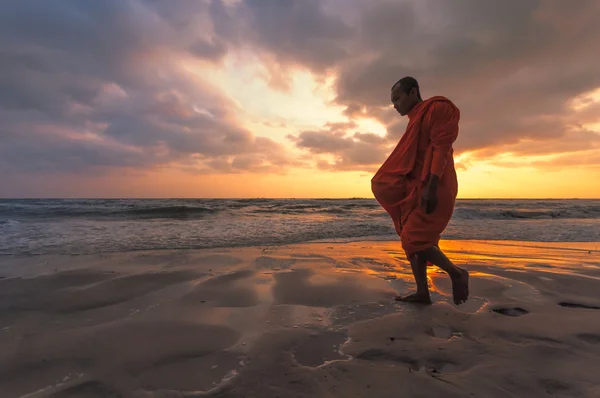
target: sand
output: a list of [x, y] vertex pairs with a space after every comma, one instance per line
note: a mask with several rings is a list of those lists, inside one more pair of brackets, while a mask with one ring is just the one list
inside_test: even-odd
[[409, 266], [395, 242], [316, 243], [299, 245], [208, 250], [118, 253], [88, 256], [0, 257], [0, 398], [79, 397], [380, 397], [600, 397], [600, 257], [598, 244], [448, 241], [441, 245], [448, 255], [471, 273], [471, 299], [461, 307], [452, 304], [450, 279], [435, 267], [428, 270], [434, 306], [417, 306], [395, 302], [393, 298], [414, 288]]

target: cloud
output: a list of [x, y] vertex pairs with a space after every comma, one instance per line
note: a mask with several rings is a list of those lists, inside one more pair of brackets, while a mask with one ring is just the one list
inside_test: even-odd
[[329, 68], [336, 67], [340, 61], [352, 57], [348, 45], [355, 29], [346, 23], [333, 9], [327, 12], [322, 1], [316, 0], [306, 0], [302, 1], [288, 0], [273, 1], [267, 0], [247, 0], [238, 2], [230, 11], [225, 18], [222, 12], [213, 22], [217, 25], [225, 26], [226, 31], [231, 35], [230, 40], [245, 46], [254, 46], [265, 49], [275, 56], [275, 60], [280, 63], [293, 63], [298, 61], [316, 71], [323, 72]]
[[535, 160], [531, 163], [537, 167], [552, 170], [561, 170], [567, 167], [582, 167], [588, 170], [596, 168], [600, 172], [600, 151], [596, 150], [590, 151], [581, 151], [574, 153], [570, 153], [562, 154], [551, 159], [539, 160]]
[[600, 134], [592, 131], [576, 129], [566, 133], [565, 137], [559, 137], [543, 140], [522, 140], [517, 143], [482, 149], [475, 151], [469, 153], [471, 159], [482, 159], [492, 156], [497, 153], [510, 153], [522, 156], [534, 156], [554, 154], [565, 154], [567, 153], [574, 154], [578, 152], [594, 150], [600, 150]]
[[[423, 96], [446, 95], [461, 108], [461, 129], [456, 145], [457, 154], [469, 152], [471, 161], [507, 152], [520, 156], [560, 154], [556, 161], [566, 166], [597, 161], [598, 135], [592, 126], [600, 124], [597, 98], [589, 93], [600, 86], [600, 53], [595, 49], [600, 38], [600, 25], [596, 20], [600, 3], [593, 0], [580, 0], [577, 7], [558, 0], [527, 0], [508, 2], [470, 0], [455, 2], [440, 0], [367, 1], [353, 0], [188, 0], [172, 3], [156, 0], [53, 1], [11, 0], [0, 2], [0, 168], [4, 171], [63, 171], [99, 173], [112, 168], [140, 169], [175, 165], [195, 173], [283, 172], [289, 167], [304, 167], [308, 159], [292, 157], [284, 144], [247, 129], [239, 118], [239, 105], [206, 77], [183, 68], [181, 60], [192, 60], [218, 68], [231, 52], [250, 53], [264, 62], [272, 88], [289, 90], [289, 71], [298, 68], [309, 69], [319, 78], [336, 76], [334, 104], [344, 106], [347, 123], [329, 123], [320, 128], [301, 127], [289, 137], [296, 147], [311, 155], [312, 163], [324, 169], [373, 171], [383, 161], [406, 128], [406, 120], [389, 107], [389, 89], [401, 76], [412, 75], [420, 79]], [[361, 118], [376, 118], [388, 131], [384, 137], [360, 130], [357, 123]], [[272, 120], [272, 124], [293, 129], [289, 120]], [[575, 108], [573, 98], [581, 99]]]
[[315, 154], [332, 153], [345, 150], [353, 146], [354, 142], [351, 137], [346, 137], [344, 132], [330, 131], [304, 131], [297, 136], [290, 136], [290, 139], [296, 142], [296, 147], [307, 149]]
[[227, 45], [212, 29], [196, 29], [196, 22], [210, 20], [210, 15], [219, 11], [209, 1], [182, 2], [173, 7], [165, 7], [163, 2], [127, 0], [92, 2], [56, 1], [52, 5], [25, 0], [1, 2], [0, 7], [0, 133], [0, 163], [4, 170], [98, 172], [105, 168], [123, 167], [146, 168], [178, 163], [188, 170], [228, 172], [282, 170], [294, 162], [287, 158], [282, 145], [268, 138], [256, 136], [242, 126], [236, 118], [236, 105], [215, 87], [182, 69], [177, 61], [183, 57], [195, 57], [217, 63], [226, 53]]
[[342, 126], [347, 127], [347, 124], [335, 124], [330, 124], [325, 129], [314, 131], [304, 131], [297, 135], [289, 135], [288, 137], [298, 148], [307, 150], [315, 156], [317, 168], [325, 170], [350, 171], [357, 170], [372, 171], [380, 165], [389, 149], [386, 139], [375, 134], [356, 132], [350, 135], [337, 129]]
[[[594, 50], [600, 37], [600, 26], [593, 16], [600, 12], [600, 3], [590, 0], [579, 2], [576, 8], [564, 2], [528, 0], [516, 2], [499, 2], [471, 0], [457, 3], [440, 0], [353, 2], [344, 3], [337, 1], [309, 2], [283, 1], [278, 7], [269, 2], [239, 2], [240, 15], [247, 15], [245, 28], [256, 29], [256, 34], [250, 34], [252, 43], [263, 51], [269, 52], [290, 68], [303, 66], [318, 74], [333, 69], [338, 74], [336, 103], [347, 106], [346, 114], [352, 118], [366, 115], [378, 118], [388, 129], [388, 138], [398, 140], [406, 124], [389, 111], [389, 91], [392, 84], [402, 76], [413, 75], [421, 81], [423, 96], [446, 95], [458, 105], [462, 113], [461, 131], [456, 145], [457, 153], [518, 144], [521, 140], [554, 143], [554, 147], [544, 146], [549, 151], [558, 150], [568, 141], [572, 123], [568, 101], [583, 92], [600, 86], [600, 76], [596, 66], [600, 61], [600, 53]], [[336, 29], [323, 28], [324, 23]], [[580, 150], [587, 144], [582, 140]]]

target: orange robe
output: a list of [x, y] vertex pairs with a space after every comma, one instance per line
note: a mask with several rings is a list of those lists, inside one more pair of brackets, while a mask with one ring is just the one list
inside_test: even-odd
[[[406, 131], [393, 151], [377, 172], [372, 179], [372, 191], [376, 199], [392, 218], [396, 231], [401, 238], [402, 246], [408, 259], [416, 253], [438, 245], [441, 233], [445, 230], [452, 216], [458, 189], [457, 175], [454, 166], [452, 145], [458, 136], [460, 111], [451, 101], [444, 97], [436, 96], [415, 105], [408, 115], [409, 121]], [[428, 215], [420, 205], [422, 192], [426, 186], [430, 172], [437, 175], [439, 179], [437, 194], [438, 203], [436, 209]]]

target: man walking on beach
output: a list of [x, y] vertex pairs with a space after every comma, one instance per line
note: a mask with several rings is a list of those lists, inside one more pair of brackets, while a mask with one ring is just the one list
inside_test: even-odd
[[440, 236], [448, 224], [453, 213], [458, 187], [458, 183], [454, 165], [452, 145], [458, 136], [460, 111], [448, 98], [437, 96], [422, 101], [418, 81], [411, 77], [404, 77], [394, 84], [391, 90], [391, 101], [395, 109], [403, 116], [408, 115], [409, 122], [405, 132], [396, 147], [372, 179], [372, 191], [376, 199], [392, 218], [396, 230], [401, 239], [402, 246], [410, 263], [417, 287], [416, 293], [403, 297], [397, 297], [396, 300], [405, 302], [431, 304], [427, 276], [427, 266], [433, 264], [446, 271], [452, 280], [453, 298], [456, 305], [466, 302], [469, 295], [468, 281], [469, 275], [467, 271], [455, 266], [438, 247]]

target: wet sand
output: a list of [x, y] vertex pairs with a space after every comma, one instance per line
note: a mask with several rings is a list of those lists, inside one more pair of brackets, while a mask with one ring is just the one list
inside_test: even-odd
[[409, 266], [396, 242], [327, 243], [211, 250], [120, 253], [90, 256], [0, 257], [0, 398], [76, 397], [358, 397], [599, 397], [600, 325], [600, 253], [598, 244], [448, 241], [440, 245], [457, 264], [471, 272], [471, 298], [462, 306], [453, 305], [450, 279], [435, 267], [428, 272], [434, 305], [424, 307], [394, 302], [393, 298], [414, 288]]

